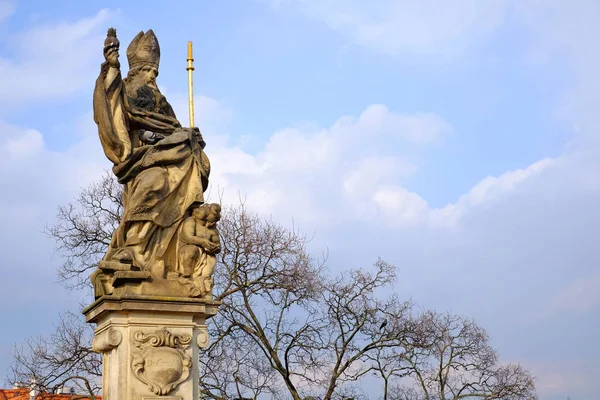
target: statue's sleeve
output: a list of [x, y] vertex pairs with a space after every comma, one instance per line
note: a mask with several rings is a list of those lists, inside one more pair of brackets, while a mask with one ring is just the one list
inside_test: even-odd
[[124, 96], [124, 85], [122, 80], [120, 71], [115, 68], [110, 68], [107, 63], [102, 64], [100, 75], [96, 82], [93, 99], [94, 119], [98, 126], [98, 133], [106, 157], [116, 165], [124, 161], [130, 156], [132, 149], [131, 141], [129, 136], [127, 115], [125, 111]]

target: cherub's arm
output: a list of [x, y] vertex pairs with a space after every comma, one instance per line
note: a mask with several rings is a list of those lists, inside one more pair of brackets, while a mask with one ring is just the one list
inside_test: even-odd
[[210, 240], [214, 245], [216, 250], [214, 252], [215, 255], [221, 251], [221, 246], [220, 237], [217, 229], [215, 228], [214, 228], [210, 230], [211, 233]]
[[210, 242], [201, 230], [204, 227], [197, 227], [201, 229], [197, 229], [195, 219], [192, 217], [188, 217], [184, 222], [182, 228], [181, 235], [181, 239], [184, 243], [199, 246], [205, 248]]

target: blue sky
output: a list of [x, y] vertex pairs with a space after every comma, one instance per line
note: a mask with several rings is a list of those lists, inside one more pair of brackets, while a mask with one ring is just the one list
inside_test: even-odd
[[68, 293], [57, 285], [54, 267], [61, 260], [41, 230], [54, 219], [55, 210], [111, 165], [101, 152], [91, 114], [91, 93], [102, 59], [102, 41], [108, 26], [116, 27], [123, 51], [135, 33], [152, 28], [159, 38], [162, 54], [158, 83], [182, 120], [187, 122], [185, 56], [187, 40], [194, 42], [196, 113], [213, 167], [211, 193], [223, 190], [225, 202], [234, 202], [240, 192], [251, 209], [316, 234], [313, 251], [329, 248], [331, 270], [371, 264], [379, 255], [401, 268], [397, 291], [429, 307], [471, 315], [487, 328], [504, 361], [520, 362], [536, 374], [542, 399], [597, 399], [600, 395], [593, 379], [600, 375], [599, 326], [600, 295], [597, 204], [600, 199], [598, 121], [600, 53], [595, 42], [600, 5], [596, 1], [516, 0], [410, 2], [397, 0], [287, 0], [164, 2], [0, 1], [0, 184], [6, 190], [0, 201], [3, 277], [0, 287], [0, 314], [11, 326], [0, 331], [0, 374], [7, 369], [11, 347], [24, 337], [48, 333], [58, 312], [73, 307], [85, 295]]

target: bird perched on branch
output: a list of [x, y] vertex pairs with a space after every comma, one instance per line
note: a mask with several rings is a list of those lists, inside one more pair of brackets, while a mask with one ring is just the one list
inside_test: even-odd
[[386, 318], [380, 326], [379, 329], [382, 330], [385, 328], [388, 323], [388, 321]]

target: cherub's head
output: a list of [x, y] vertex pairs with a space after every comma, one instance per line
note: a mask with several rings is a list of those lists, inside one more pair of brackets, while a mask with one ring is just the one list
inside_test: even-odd
[[209, 214], [209, 210], [205, 206], [201, 205], [197, 205], [192, 211], [192, 216], [195, 220], [200, 221], [207, 221], [207, 218]]
[[207, 218], [207, 226], [212, 228], [216, 226], [216, 223], [220, 220], [221, 216], [221, 207], [219, 204], [213, 203], [209, 205], [208, 204], [209, 212]]

